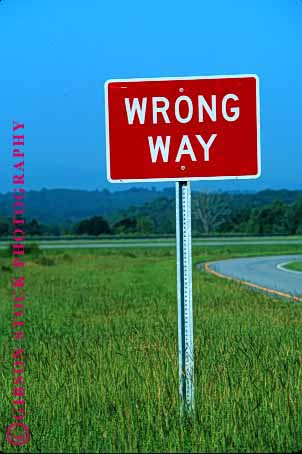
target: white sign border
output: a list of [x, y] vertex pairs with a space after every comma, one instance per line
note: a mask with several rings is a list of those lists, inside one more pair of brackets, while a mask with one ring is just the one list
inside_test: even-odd
[[[261, 154], [260, 125], [260, 80], [258, 75], [254, 74], [241, 74], [237, 75], [220, 75], [198, 76], [176, 77], [141, 78], [119, 79], [109, 79], [104, 82], [105, 98], [105, 119], [106, 141], [106, 160], [107, 180], [111, 183], [116, 183], [149, 182], [166, 182], [189, 181], [231, 180], [246, 179], [258, 179], [261, 175]], [[108, 85], [115, 82], [119, 83], [136, 82], [161, 81], [180, 80], [178, 81], [187, 80], [196, 80], [219, 79], [225, 79], [227, 78], [255, 78], [256, 82], [256, 97], [257, 149], [257, 155], [258, 171], [256, 175], [233, 176], [203, 177], [186, 177], [182, 178], [178, 177], [170, 178], [121, 179], [112, 179], [110, 173], [110, 152], [109, 129], [109, 116], [108, 93]]]

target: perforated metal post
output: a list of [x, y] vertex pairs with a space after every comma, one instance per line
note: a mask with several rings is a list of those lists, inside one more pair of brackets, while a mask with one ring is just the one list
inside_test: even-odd
[[176, 182], [176, 233], [177, 255], [177, 282], [178, 304], [178, 338], [179, 360], [179, 390], [181, 406], [181, 411], [192, 412], [194, 408], [194, 362], [193, 339], [193, 322], [192, 299], [192, 258], [191, 235], [191, 195], [190, 182]]

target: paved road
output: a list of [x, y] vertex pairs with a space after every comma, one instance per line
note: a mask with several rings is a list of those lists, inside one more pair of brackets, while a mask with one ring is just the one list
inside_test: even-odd
[[[46, 242], [38, 242], [39, 246], [44, 249], [86, 249], [109, 248], [135, 248], [144, 247], [148, 248], [155, 247], [175, 247], [175, 241], [146, 241], [143, 240], [139, 241], [128, 241], [122, 242], [118, 241], [108, 242], [88, 242], [86, 243], [74, 241], [58, 243]], [[302, 245], [302, 239], [292, 240], [293, 239], [259, 240], [255, 239], [247, 240], [242, 240], [237, 240], [193, 240], [193, 246], [216, 246], [239, 245], [276, 245], [281, 244], [288, 245], [292, 244], [297, 245]], [[8, 243], [0, 242], [0, 249], [6, 249]]]
[[278, 265], [291, 261], [296, 260], [302, 261], [302, 255], [290, 255], [286, 256], [261, 257], [251, 258], [230, 259], [211, 263], [209, 268], [223, 275], [252, 283], [270, 289], [291, 295], [298, 296], [302, 296], [302, 273], [296, 272], [289, 272], [283, 269], [279, 269]]

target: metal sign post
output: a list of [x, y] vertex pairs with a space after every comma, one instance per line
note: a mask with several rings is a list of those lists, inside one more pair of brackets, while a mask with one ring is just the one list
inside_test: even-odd
[[191, 413], [194, 408], [194, 362], [193, 339], [193, 322], [192, 299], [192, 263], [191, 240], [191, 195], [190, 182], [186, 181], [176, 182], [176, 233], [177, 255], [177, 285], [178, 307], [178, 339], [179, 361], [179, 390], [181, 406], [181, 413], [186, 412]]

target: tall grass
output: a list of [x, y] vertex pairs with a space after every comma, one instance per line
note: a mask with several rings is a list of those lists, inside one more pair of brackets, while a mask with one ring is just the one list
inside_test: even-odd
[[[174, 249], [138, 249], [118, 251], [74, 251], [67, 254], [47, 253], [53, 264], [29, 255], [26, 270], [26, 370], [26, 399], [28, 403], [27, 421], [32, 431], [31, 442], [17, 452], [275, 452], [299, 451], [302, 445], [301, 415], [302, 411], [302, 328], [302, 305], [276, 299], [194, 269], [194, 313], [196, 412], [192, 419], [182, 420], [179, 415], [178, 396], [176, 273]], [[11, 355], [9, 338], [11, 318], [10, 272], [1, 274], [1, 356], [2, 360], [0, 416], [3, 428], [11, 422]], [[248, 254], [247, 248], [229, 247], [225, 248], [197, 249], [194, 262], [226, 256]], [[0, 448], [7, 453], [16, 451], [6, 442], [3, 429]], [[9, 266], [8, 258], [2, 258], [3, 265]], [[266, 252], [274, 252], [274, 246], [268, 246]], [[299, 252], [293, 246], [286, 251]]]

